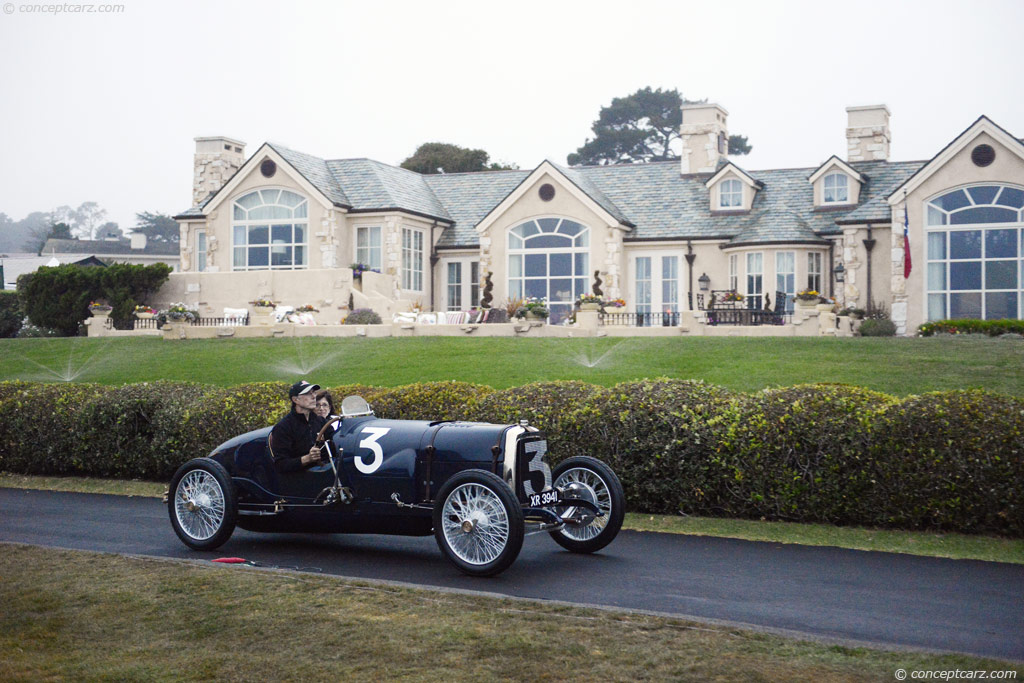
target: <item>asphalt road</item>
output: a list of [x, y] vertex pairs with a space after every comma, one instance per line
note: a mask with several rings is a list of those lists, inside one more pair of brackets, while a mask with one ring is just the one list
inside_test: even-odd
[[0, 489], [0, 541], [119, 553], [193, 559], [239, 556], [270, 566], [317, 569], [326, 574], [495, 593], [510, 596], [650, 611], [682, 617], [729, 622], [823, 638], [893, 646], [960, 652], [1024, 661], [1024, 566], [1017, 565], [666, 534], [624, 532], [606, 549], [592, 556], [568, 554], [544, 534], [528, 536], [518, 562], [498, 577], [483, 579], [466, 578], [443, 558], [432, 537], [257, 534], [240, 530], [216, 553], [191, 552], [178, 540], [170, 526], [165, 505], [157, 499]]

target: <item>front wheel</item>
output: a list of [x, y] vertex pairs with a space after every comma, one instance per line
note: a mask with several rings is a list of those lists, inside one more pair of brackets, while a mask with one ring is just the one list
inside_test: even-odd
[[487, 471], [473, 469], [460, 472], [451, 477], [440, 490], [433, 512], [434, 535], [441, 551], [460, 571], [473, 576], [493, 576], [508, 568], [521, 552], [524, 536], [524, 522], [522, 510], [512, 491], [502, 479]]
[[[561, 530], [549, 532], [557, 543], [570, 551], [580, 553], [592, 553], [603, 548], [612, 542], [621, 528], [625, 511], [625, 498], [621, 483], [611, 468], [598, 459], [586, 456], [577, 456], [566, 459], [555, 468], [553, 473], [554, 487], [569, 491], [568, 496], [586, 500], [596, 505], [604, 514], [596, 517], [585, 515], [582, 522], [575, 524], [566, 524]], [[576, 514], [580, 511], [564, 507], [556, 510], [560, 516], [567, 513]]]
[[182, 465], [175, 474], [170, 483], [169, 515], [174, 530], [183, 543], [196, 550], [213, 550], [225, 543], [233, 533], [237, 519], [237, 495], [227, 470], [216, 461], [205, 458], [196, 458]]

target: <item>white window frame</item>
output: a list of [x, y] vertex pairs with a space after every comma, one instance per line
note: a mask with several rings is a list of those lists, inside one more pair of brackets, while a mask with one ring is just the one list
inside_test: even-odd
[[[793, 303], [796, 291], [796, 252], [788, 250], [780, 250], [775, 253], [776, 287], [776, 292], [782, 292], [786, 295], [785, 310], [788, 312], [792, 311]], [[787, 265], [781, 262], [788, 259], [791, 270], [782, 270]], [[777, 306], [779, 302], [772, 302]]]
[[[305, 196], [288, 188], [278, 187], [264, 187], [246, 192], [232, 202], [232, 219], [231, 223], [232, 247], [231, 253], [232, 270], [237, 271], [272, 270], [291, 270], [308, 269], [310, 256], [309, 201]], [[249, 219], [248, 212], [266, 206], [286, 209], [292, 217]], [[273, 243], [273, 227], [289, 225], [292, 231], [292, 242]], [[293, 256], [292, 263], [285, 265], [273, 265], [274, 249], [287, 249], [291, 247]], [[265, 246], [267, 250], [267, 265], [250, 265], [249, 259], [253, 249], [260, 249]], [[253, 231], [265, 227], [267, 231], [267, 244], [252, 245], [250, 238]], [[280, 202], [284, 192], [297, 197], [301, 200], [292, 207]], [[247, 208], [240, 202], [257, 193], [260, 198], [260, 204]], [[278, 192], [276, 203], [267, 203], [262, 193]], [[304, 241], [295, 241], [295, 230], [301, 227]], [[302, 261], [298, 263], [294, 256], [296, 249], [302, 249]], [[247, 217], [238, 218], [240, 212]], [[239, 241], [239, 234], [243, 239]]]
[[[481, 291], [479, 273], [479, 258], [475, 256], [462, 257], [442, 259], [440, 263], [440, 271], [444, 279], [442, 295], [446, 311], [460, 311], [478, 308]], [[459, 302], [457, 306], [452, 302], [453, 285], [450, 281], [450, 269], [451, 265], [457, 265], [459, 274], [458, 291]]]
[[719, 208], [725, 210], [730, 210], [741, 209], [743, 206], [743, 185], [740, 180], [733, 178], [727, 178], [720, 183], [719, 188]]
[[423, 292], [424, 231], [416, 228], [402, 226], [402, 267], [401, 271], [402, 289], [409, 291]]
[[[988, 319], [988, 293], [1017, 293], [1017, 319], [1024, 319], [1024, 209], [1018, 209], [1018, 220], [998, 223], [952, 223], [952, 217], [957, 211], [986, 206], [997, 206], [1004, 209], [1013, 208], [998, 204], [1004, 189], [1008, 188], [1020, 193], [1023, 188], [1006, 183], [994, 182], [986, 182], [947, 189], [924, 202], [921, 215], [926, 217], [923, 250], [925, 257], [924, 277], [923, 320], [949, 319], [951, 312], [951, 295], [978, 293], [980, 297], [980, 320]], [[951, 264], [974, 262], [981, 262], [981, 289], [960, 290], [951, 288]], [[988, 248], [987, 232], [996, 230], [1016, 230], [1017, 244], [1017, 257], [988, 257]], [[981, 248], [979, 257], [952, 258], [950, 247], [951, 233], [979, 231], [981, 235]], [[1017, 288], [987, 288], [989, 264], [1016, 261]], [[930, 203], [960, 190], [965, 191], [969, 204], [957, 209], [945, 211]], [[978, 204], [969, 190], [980, 186], [1001, 188], [989, 204]], [[941, 258], [932, 258], [930, 249], [931, 235], [943, 235], [945, 255]], [[943, 315], [931, 316], [930, 303], [933, 295], [942, 297]], [[944, 282], [944, 288], [932, 289], [930, 273], [937, 268]]]
[[820, 252], [808, 252], [807, 285], [807, 289], [819, 292], [819, 294], [823, 294], [822, 285], [822, 280], [823, 272], [822, 268], [823, 260], [823, 254]]
[[[763, 262], [763, 252], [748, 252], [745, 259], [746, 265], [746, 286], [745, 297], [757, 296], [759, 297], [764, 295], [763, 286], [764, 269]], [[756, 271], [753, 266], [757, 267]]]
[[208, 238], [206, 229], [201, 229], [196, 231], [195, 235], [196, 243], [196, 249], [195, 268], [196, 272], [206, 272], [208, 265]]
[[[634, 312], [641, 313], [659, 314], [646, 321], [647, 325], [678, 325], [678, 312], [683, 309], [683, 296], [681, 276], [685, 253], [680, 250], [643, 250], [629, 253], [629, 304]], [[641, 270], [639, 261], [646, 258], [650, 268], [646, 278], [640, 278]], [[645, 324], [641, 320], [637, 324]]]
[[734, 292], [739, 292], [738, 258], [738, 254], [729, 254], [729, 289]]
[[[382, 272], [383, 254], [383, 228], [379, 225], [357, 225], [356, 233], [354, 263], [360, 263]], [[372, 244], [374, 233], [377, 238], [377, 245]], [[360, 243], [365, 240], [365, 244]]]
[[[590, 246], [591, 230], [586, 224], [574, 219], [555, 216], [544, 216], [518, 223], [506, 232], [507, 258], [507, 291], [510, 298], [525, 297], [529, 287], [543, 280], [545, 289], [549, 293], [548, 302], [553, 317], [548, 320], [566, 319], [571, 315], [574, 302], [579, 296], [590, 292]], [[568, 246], [535, 248], [528, 246], [531, 241], [552, 234], [569, 238]], [[553, 300], [550, 296], [552, 280], [570, 280], [570, 300]], [[552, 256], [568, 254], [571, 262], [569, 275], [551, 276]], [[528, 257], [541, 254], [546, 257], [545, 276], [526, 275]], [[518, 258], [519, 274], [514, 276], [513, 262]], [[579, 230], [572, 235], [573, 226], [579, 226]], [[524, 237], [525, 232], [532, 233]]]
[[[849, 182], [850, 178], [847, 174], [840, 172], [833, 172], [828, 174], [823, 178], [822, 191], [822, 203], [827, 205], [832, 204], [841, 205], [850, 203], [850, 191]], [[833, 194], [833, 198], [829, 200], [829, 195], [830, 189]], [[831, 189], [830, 186], [830, 180], [833, 180]]]

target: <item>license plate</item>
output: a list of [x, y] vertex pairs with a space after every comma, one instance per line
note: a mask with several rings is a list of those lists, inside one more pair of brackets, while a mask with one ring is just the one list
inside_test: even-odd
[[529, 507], [541, 507], [555, 505], [559, 504], [560, 498], [559, 490], [555, 489], [536, 494], [531, 494], [528, 496], [529, 500]]

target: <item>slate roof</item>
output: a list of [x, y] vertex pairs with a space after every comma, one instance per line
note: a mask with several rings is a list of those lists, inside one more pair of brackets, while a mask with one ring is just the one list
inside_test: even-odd
[[[815, 211], [813, 204], [813, 189], [807, 178], [821, 166], [746, 172], [761, 185], [749, 212], [729, 213], [711, 211], [709, 190], [705, 185], [712, 173], [680, 175], [678, 160], [657, 163], [583, 167], [553, 166], [628, 229], [624, 241], [724, 239], [731, 245], [792, 242], [824, 243], [824, 237], [841, 233], [843, 224], [890, 221], [892, 215], [885, 198], [926, 162], [856, 162], [848, 164], [865, 177], [858, 206]], [[532, 173], [527, 170], [431, 175], [420, 174], [369, 159], [324, 160], [275, 144], [268, 144], [337, 205], [349, 208], [352, 213], [386, 210], [400, 210], [441, 221], [446, 226], [437, 245], [442, 248], [477, 247], [480, 239], [474, 227]], [[202, 216], [209, 197], [201, 205], [182, 213], [179, 217]]]
[[54, 253], [66, 254], [70, 253], [103, 256], [138, 256], [142, 255], [151, 256], [178, 256], [180, 251], [178, 242], [166, 242], [148, 241], [145, 249], [132, 249], [130, 239], [112, 240], [81, 240], [52, 238], [47, 240], [41, 251], [42, 256]]

